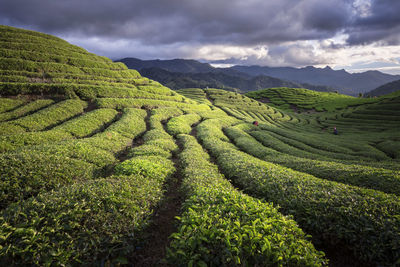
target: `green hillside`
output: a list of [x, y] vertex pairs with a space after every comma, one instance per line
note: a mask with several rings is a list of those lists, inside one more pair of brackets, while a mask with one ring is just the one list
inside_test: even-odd
[[[329, 103], [313, 100], [324, 112], [309, 115], [289, 112], [237, 93], [216, 89], [183, 89], [176, 92], [138, 74], [124, 65], [90, 53], [53, 36], [5, 26], [0, 26], [0, 152], [0, 262], [2, 266], [109, 266], [120, 265], [155, 266], [327, 266], [339, 266], [343, 263], [390, 266], [397, 264], [400, 256], [400, 148], [400, 98], [396, 94], [372, 100], [351, 100], [331, 99]], [[288, 105], [302, 105], [293, 92], [292, 98], [285, 100]], [[340, 135], [333, 135], [329, 129], [336, 125]], [[277, 93], [287, 94], [287, 89], [276, 89]]]
[[322, 111], [336, 111], [336, 110], [358, 105], [375, 102], [375, 99], [363, 98], [358, 98], [333, 92], [318, 92], [300, 88], [295, 88], [279, 87], [277, 88], [270, 88], [246, 93], [247, 96], [260, 101], [287, 111], [296, 111], [300, 112], [309, 110]]

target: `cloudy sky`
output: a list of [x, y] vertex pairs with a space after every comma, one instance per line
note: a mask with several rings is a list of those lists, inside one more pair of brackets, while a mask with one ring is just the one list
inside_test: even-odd
[[288, 66], [300, 67], [311, 65], [322, 67], [328, 65], [335, 69], [345, 69], [351, 72], [357, 72], [373, 69], [392, 74], [400, 74], [400, 0], [156, 0], [1, 0], [0, 15], [0, 24], [41, 31], [61, 37], [92, 52], [115, 59], [126, 57], [137, 57], [143, 59], [161, 59], [182, 58], [202, 60], [224, 65], [236, 64], [249, 65]]

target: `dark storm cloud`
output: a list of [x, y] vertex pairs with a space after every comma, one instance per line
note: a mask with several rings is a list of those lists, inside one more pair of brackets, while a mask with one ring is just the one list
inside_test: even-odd
[[275, 1], [253, 0], [246, 1], [236, 0], [217, 1], [213, 0], [194, 1], [166, 0], [138, 0], [134, 1], [124, 0], [105, 1], [79, 0], [60, 1], [50, 0], [2, 0], [0, 15], [3, 21], [7, 21], [14, 25], [27, 26], [34, 29], [51, 33], [64, 35], [69, 34], [75, 35], [117, 38], [122, 39], [135, 39], [143, 43], [166, 44], [181, 42], [214, 43], [233, 43], [239, 45], [252, 45], [262, 43], [328, 38], [332, 36], [346, 25], [351, 15], [351, 6], [347, 0], [311, 0], [301, 1], [295, 0]]
[[[319, 40], [319, 49], [325, 51], [340, 50], [352, 45], [367, 44], [392, 44], [396, 45], [400, 43], [400, 0], [112, 0], [1, 0], [0, 11], [0, 23], [44, 32], [60, 36], [91, 51], [115, 59], [128, 56], [134, 56], [142, 58], [171, 58], [175, 57], [192, 58], [230, 59], [232, 61], [252, 64], [295, 65], [325, 64], [329, 61], [323, 55], [316, 53], [311, 45], [303, 40]], [[238, 50], [265, 46], [268, 55], [261, 54], [256, 51], [244, 52]], [[198, 53], [202, 47], [220, 46], [218, 51], [214, 51]], [[341, 41], [336, 42], [335, 35], [347, 33], [347, 44]], [[233, 53], [229, 47], [236, 49]]]
[[368, 12], [365, 16], [356, 16], [352, 24], [345, 30], [349, 35], [348, 44], [366, 44], [379, 41], [385, 44], [396, 45], [400, 44], [400, 0], [376, 0], [370, 2], [370, 6]]

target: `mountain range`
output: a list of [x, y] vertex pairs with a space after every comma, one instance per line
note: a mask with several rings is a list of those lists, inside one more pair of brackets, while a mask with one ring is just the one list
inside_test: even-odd
[[387, 74], [377, 71], [368, 71], [360, 73], [350, 73], [344, 70], [334, 70], [329, 67], [321, 68], [317, 68], [310, 66], [302, 68], [286, 67], [244, 66], [239, 65], [228, 68], [216, 68], [208, 63], [204, 63], [194, 60], [179, 59], [167, 60], [142, 60], [135, 58], [124, 58], [116, 61], [125, 63], [129, 68], [138, 70], [142, 75], [155, 80], [173, 89], [178, 89], [192, 87], [212, 87], [223, 88], [233, 90], [238, 89], [244, 92], [273, 87], [282, 87], [305, 88], [317, 91], [337, 91], [344, 94], [351, 95], [356, 95], [369, 92], [382, 85], [400, 79], [400, 75], [393, 75]]
[[329, 67], [321, 68], [317, 68], [310, 66], [302, 68], [284, 67], [272, 67], [250, 66], [234, 66], [233, 69], [255, 76], [260, 75], [266, 75], [282, 79], [303, 83], [309, 83], [319, 85], [323, 85], [332, 87], [342, 93], [353, 95], [360, 93], [365, 93], [374, 89], [386, 83], [400, 79], [400, 75], [393, 75], [387, 74], [377, 71], [368, 71], [360, 73], [350, 73], [344, 70], [334, 70]]

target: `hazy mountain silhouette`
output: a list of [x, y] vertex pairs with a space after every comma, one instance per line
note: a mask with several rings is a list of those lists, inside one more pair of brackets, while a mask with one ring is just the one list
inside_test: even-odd
[[321, 68], [317, 68], [310, 66], [302, 68], [284, 67], [273, 67], [251, 66], [234, 66], [230, 68], [254, 76], [265, 75], [294, 82], [328, 86], [334, 88], [340, 92], [346, 94], [351, 94], [355, 95], [359, 93], [364, 93], [372, 90], [379, 86], [392, 81], [400, 79], [400, 75], [393, 75], [387, 74], [377, 71], [370, 71], [359, 73], [349, 73], [344, 70], [334, 70], [329, 67]]
[[365, 94], [366, 95], [375, 96], [379, 96], [392, 93], [396, 91], [400, 90], [400, 80], [396, 80], [396, 81], [391, 82], [383, 85]]
[[324, 86], [317, 86], [309, 84], [286, 81], [281, 79], [264, 75], [253, 75], [230, 68], [213, 68], [210, 64], [201, 62], [194, 60], [177, 59], [169, 60], [142, 60], [135, 58], [125, 58], [116, 61], [125, 63], [131, 69], [136, 69], [144, 76], [158, 81], [168, 87], [173, 89], [192, 88], [222, 88], [230, 90], [238, 89], [243, 92], [273, 87], [282, 87], [305, 88], [318, 91], [331, 91], [335, 89]]

